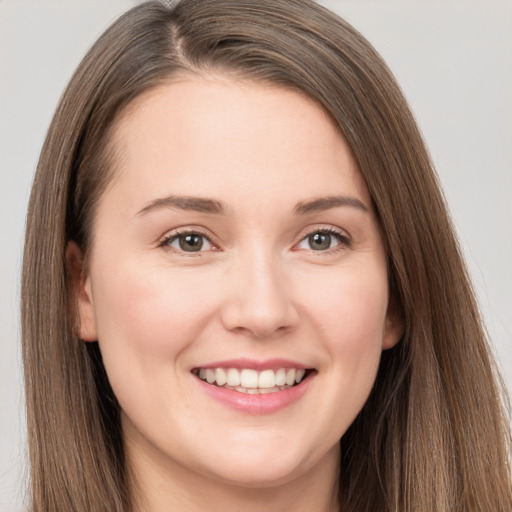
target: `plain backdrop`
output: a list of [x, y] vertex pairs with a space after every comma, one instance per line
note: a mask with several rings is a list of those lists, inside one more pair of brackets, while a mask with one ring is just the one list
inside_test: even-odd
[[[396, 76], [410, 102], [438, 170], [468, 263], [493, 344], [508, 386], [512, 390], [512, 7], [511, 1], [389, 1], [343, 0], [323, 2], [357, 27], [382, 54]], [[117, 15], [138, 2], [126, 0], [60, 0], [0, 0], [0, 396], [0, 511], [17, 512], [23, 509], [26, 449], [19, 340], [19, 275], [25, 213], [30, 186], [42, 142], [58, 99], [71, 74], [88, 47]]]

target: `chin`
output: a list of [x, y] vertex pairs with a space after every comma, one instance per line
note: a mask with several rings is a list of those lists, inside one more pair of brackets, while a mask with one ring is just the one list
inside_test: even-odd
[[285, 465], [281, 463], [277, 464], [275, 458], [268, 460], [264, 466], [245, 463], [241, 463], [233, 462], [229, 465], [225, 465], [226, 471], [221, 471], [216, 467], [215, 474], [211, 474], [215, 479], [234, 486], [246, 488], [252, 488], [257, 489], [278, 487], [286, 484], [294, 480], [306, 470], [299, 465]]
[[301, 477], [312, 469], [331, 459], [331, 455], [335, 455], [336, 450], [332, 450], [325, 454], [316, 453], [293, 449], [294, 444], [282, 443], [280, 447], [263, 449], [259, 448], [252, 451], [250, 449], [236, 450], [218, 458], [217, 463], [214, 468], [209, 463], [206, 471], [210, 477], [232, 485], [248, 488], [269, 488], [282, 486]]

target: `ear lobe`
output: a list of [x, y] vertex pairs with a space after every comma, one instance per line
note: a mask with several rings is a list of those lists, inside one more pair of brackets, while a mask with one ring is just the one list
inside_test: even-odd
[[69, 281], [68, 286], [70, 299], [72, 302], [71, 309], [75, 316], [76, 320], [76, 335], [81, 339], [85, 341], [97, 341], [97, 329], [93, 301], [90, 278], [85, 272], [83, 257], [82, 251], [74, 241], [70, 241], [66, 249], [66, 261], [68, 277]]
[[403, 336], [405, 329], [404, 321], [401, 309], [394, 297], [390, 297], [385, 321], [382, 345], [382, 350], [385, 350], [394, 347], [400, 340]]

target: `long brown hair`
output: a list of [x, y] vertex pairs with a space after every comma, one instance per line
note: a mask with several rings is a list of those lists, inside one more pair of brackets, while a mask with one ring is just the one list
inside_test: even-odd
[[65, 252], [68, 241], [75, 240], [87, 254], [96, 203], [112, 177], [115, 157], [108, 137], [121, 112], [136, 97], [182, 71], [201, 74], [213, 70], [256, 81], [278, 84], [302, 91], [320, 104], [339, 126], [350, 145], [375, 205], [388, 255], [391, 291], [406, 324], [403, 338], [397, 346], [383, 353], [376, 383], [367, 404], [341, 440], [340, 500], [344, 512], [471, 511], [511, 511], [510, 433], [502, 395], [475, 300], [431, 162], [412, 115], [392, 75], [372, 46], [351, 26], [311, 0], [185, 0], [172, 6], [150, 1], [127, 12], [104, 33], [82, 61], [62, 97], [44, 143], [29, 204], [22, 282], [22, 332], [30, 454], [32, 510], [40, 512], [126, 511], [132, 509], [117, 402], [108, 383], [97, 344], [81, 342], [75, 335], [76, 319], [66, 271]]

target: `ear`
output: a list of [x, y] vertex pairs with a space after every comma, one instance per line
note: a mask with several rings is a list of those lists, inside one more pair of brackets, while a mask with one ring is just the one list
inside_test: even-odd
[[69, 292], [77, 322], [76, 335], [81, 339], [85, 341], [97, 341], [98, 337], [91, 285], [90, 277], [85, 273], [83, 253], [75, 241], [70, 241], [66, 249], [66, 262], [69, 281]]
[[402, 311], [395, 297], [390, 296], [386, 316], [382, 344], [382, 351], [393, 347], [400, 341], [403, 336], [405, 329], [404, 321]]

